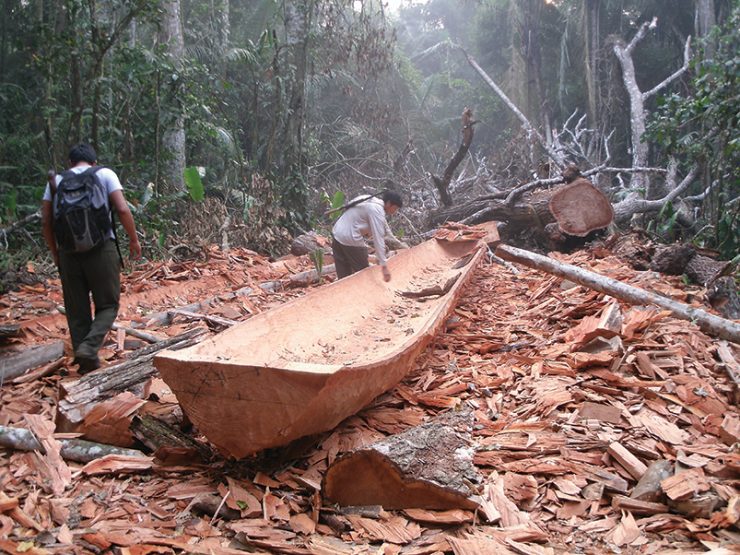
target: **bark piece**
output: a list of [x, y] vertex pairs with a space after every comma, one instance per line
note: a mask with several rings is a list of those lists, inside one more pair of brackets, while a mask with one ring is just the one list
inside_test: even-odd
[[667, 496], [671, 501], [679, 501], [687, 499], [691, 497], [695, 494], [704, 492], [709, 490], [710, 486], [701, 468], [692, 468], [665, 479], [660, 482], [661, 487]]
[[[149, 346], [136, 353], [135, 358], [116, 365], [100, 369], [71, 382], [65, 382], [60, 385], [60, 397], [56, 417], [57, 431], [72, 432], [83, 426], [86, 418], [96, 405], [111, 399], [122, 392], [131, 392], [134, 396], [141, 398], [146, 382], [157, 373], [151, 362], [156, 353], [165, 348], [183, 347], [192, 344], [205, 332], [201, 329], [193, 329], [180, 335]], [[130, 413], [120, 415], [128, 418]], [[123, 427], [128, 429], [128, 422]]]
[[740, 319], [740, 297], [736, 283], [733, 277], [729, 276], [725, 276], [717, 279], [712, 282], [707, 289], [707, 299], [712, 307], [727, 318], [732, 319]]
[[[126, 449], [78, 439], [57, 439], [61, 445], [60, 455], [66, 460], [86, 463], [109, 454], [124, 455], [133, 457], [138, 456], [145, 457], [142, 452], [131, 449]], [[30, 431], [25, 429], [0, 426], [0, 446], [17, 450], [28, 451], [36, 450], [44, 452], [44, 448]]]
[[64, 341], [57, 341], [57, 342], [26, 349], [18, 353], [2, 357], [0, 361], [0, 382], [10, 380], [19, 376], [32, 369], [62, 357], [64, 352]]
[[32, 432], [43, 448], [43, 453], [36, 452], [37, 466], [50, 483], [50, 491], [60, 497], [72, 480], [71, 470], [62, 459], [60, 443], [53, 437], [54, 425], [40, 415], [26, 414], [25, 418]]
[[609, 405], [585, 401], [579, 410], [579, 417], [583, 419], [593, 419], [614, 424], [620, 424], [622, 419], [621, 410], [622, 409]]
[[706, 286], [729, 271], [732, 267], [732, 263], [728, 261], [718, 261], [700, 254], [698, 254], [689, 260], [686, 266], [685, 272], [689, 278], [693, 282]]
[[740, 344], [740, 324], [708, 313], [690, 306], [598, 274], [569, 264], [562, 263], [547, 257], [506, 245], [501, 245], [496, 249], [496, 254], [507, 260], [518, 262], [537, 269], [560, 276], [590, 288], [633, 304], [640, 305], [653, 304], [668, 310], [677, 318], [695, 322], [705, 333], [735, 342]]
[[665, 460], [658, 460], [650, 464], [648, 468], [631, 493], [630, 498], [644, 501], [657, 502], [664, 498], [663, 490], [661, 488], [661, 482], [672, 475], [673, 469], [673, 464]]
[[131, 431], [134, 436], [153, 452], [156, 452], [163, 448], [173, 448], [184, 449], [205, 460], [211, 456], [210, 448], [194, 440], [189, 436], [172, 427], [158, 419], [148, 415], [138, 415], [133, 418], [131, 425]]
[[725, 414], [725, 416], [720, 429], [720, 436], [723, 442], [724, 442], [728, 445], [733, 445], [736, 443], [740, 442], [740, 419], [737, 414], [731, 413]]
[[668, 505], [646, 501], [642, 501], [619, 495], [613, 495], [611, 503], [613, 508], [629, 511], [635, 514], [639, 514], [650, 515], [670, 512]]
[[667, 245], [657, 251], [650, 263], [650, 269], [662, 273], [672, 275], [682, 275], [686, 270], [687, 264], [692, 258], [696, 256], [696, 252], [691, 246], [683, 244]]
[[478, 504], [468, 483], [480, 481], [473, 463], [473, 450], [470, 445], [473, 419], [471, 412], [449, 412], [431, 421], [366, 447], [358, 449], [339, 458], [329, 467], [324, 479], [323, 490], [326, 498], [341, 505], [380, 505], [387, 509], [399, 509], [414, 508], [444, 510], [459, 508], [464, 509], [475, 509]]
[[20, 331], [20, 325], [16, 324], [2, 324], [0, 327], [0, 340], [7, 339], [5, 338], [15, 337], [19, 335]]
[[549, 208], [561, 230], [570, 236], [584, 237], [593, 231], [607, 227], [613, 221], [614, 215], [612, 206], [608, 198], [585, 178], [578, 178], [571, 183], [558, 187], [554, 192], [549, 202]]

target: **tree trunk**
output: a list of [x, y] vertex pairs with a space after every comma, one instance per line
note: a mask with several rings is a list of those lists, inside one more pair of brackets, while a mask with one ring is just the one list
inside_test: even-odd
[[[716, 24], [714, 0], [695, 0], [695, 36], [704, 38], [708, 36], [710, 31]], [[715, 46], [712, 41], [707, 41], [705, 45], [704, 56], [705, 59], [711, 59], [714, 54]]]
[[597, 56], [600, 42], [600, 28], [599, 24], [600, 0], [585, 0], [583, 5], [582, 30], [584, 49], [585, 78], [587, 87], [588, 103], [588, 119], [593, 127], [599, 128], [600, 119], [600, 97], [598, 73], [598, 60]]
[[[184, 189], [184, 172], [186, 164], [184, 118], [182, 103], [179, 97], [181, 86], [181, 75], [170, 82], [171, 94], [171, 101], [166, 111], [169, 115], [168, 119], [163, 120], [162, 145], [161, 155], [163, 159], [161, 180], [163, 185], [163, 191], [169, 193]], [[166, 0], [163, 4], [163, 19], [159, 37], [160, 42], [167, 45], [167, 50], [176, 73], [182, 68], [184, 56], [184, 40], [181, 21], [179, 0]]]
[[136, 358], [119, 364], [98, 370], [73, 381], [61, 384], [56, 418], [57, 430], [66, 432], [75, 431], [82, 425], [88, 413], [94, 409], [96, 405], [111, 398], [124, 391], [133, 391], [141, 396], [146, 381], [157, 373], [151, 362], [154, 356], [163, 349], [178, 346], [186, 346], [193, 343], [199, 335], [203, 333], [203, 329], [194, 329], [175, 337], [141, 349], [135, 353]]

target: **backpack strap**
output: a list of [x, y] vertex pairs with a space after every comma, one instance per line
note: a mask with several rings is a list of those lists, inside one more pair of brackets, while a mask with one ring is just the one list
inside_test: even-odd
[[376, 192], [355, 200], [343, 205], [343, 206], [328, 210], [323, 215], [328, 216], [334, 213], [341, 211], [345, 211], [351, 208], [369, 200], [382, 196], [383, 191], [379, 191], [381, 192]]

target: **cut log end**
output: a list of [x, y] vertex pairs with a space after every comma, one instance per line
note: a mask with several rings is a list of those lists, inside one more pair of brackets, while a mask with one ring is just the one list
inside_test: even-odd
[[606, 196], [586, 179], [580, 178], [556, 189], [549, 203], [549, 208], [562, 231], [569, 235], [584, 237], [593, 231], [607, 227], [614, 220], [614, 212], [611, 204]]

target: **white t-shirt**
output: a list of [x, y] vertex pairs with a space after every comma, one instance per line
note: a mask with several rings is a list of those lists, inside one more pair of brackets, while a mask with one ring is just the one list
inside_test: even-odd
[[[386, 263], [385, 240], [385, 233], [387, 226], [383, 199], [373, 197], [346, 210], [333, 226], [332, 234], [339, 243], [346, 246], [366, 246], [365, 237], [371, 236], [375, 247], [378, 263], [383, 267]], [[362, 197], [356, 197], [355, 201]]]
[[[106, 187], [108, 198], [115, 191], [123, 189], [117, 174], [109, 168], [103, 167], [98, 170], [96, 174], [101, 183]], [[82, 163], [69, 169], [74, 172], [80, 174], [92, 166], [86, 163]], [[52, 202], [52, 194], [48, 182], [42, 200]], [[62, 179], [61, 173], [55, 176], [55, 183], [58, 186]], [[114, 238], [113, 230], [109, 234], [110, 239]]]

